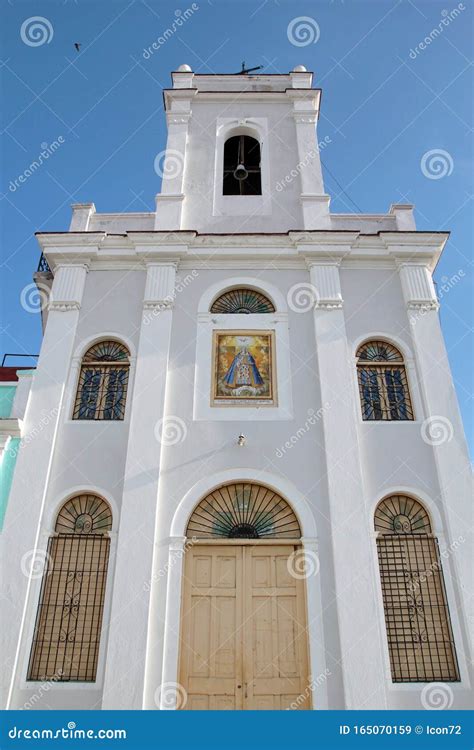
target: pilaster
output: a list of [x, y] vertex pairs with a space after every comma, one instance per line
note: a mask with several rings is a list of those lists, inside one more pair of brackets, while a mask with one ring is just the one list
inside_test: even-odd
[[150, 579], [153, 570], [154, 532], [161, 463], [161, 444], [159, 438], [159, 425], [164, 416], [165, 394], [169, 353], [175, 280], [175, 264], [171, 262], [156, 263], [147, 263], [147, 276], [134, 383], [131, 405], [130, 423], [121, 513], [117, 548], [115, 580], [108, 643], [103, 701], [103, 709], [142, 709], [143, 701], [147, 648], [147, 633], [150, 614]]
[[295, 124], [298, 161], [298, 170], [300, 175], [303, 224], [303, 229], [320, 229], [329, 228], [330, 224], [329, 209], [330, 198], [324, 192], [323, 178], [318, 143], [315, 133], [319, 111], [319, 97], [308, 98], [308, 91], [299, 94], [293, 91], [288, 93], [293, 101], [293, 117]]
[[[378, 624], [377, 598], [374, 586], [369, 517], [361, 469], [361, 462], [349, 356], [339, 275], [339, 261], [325, 262], [308, 260], [311, 283], [316, 301], [314, 312], [315, 336], [322, 404], [329, 404], [322, 417], [326, 456], [326, 467], [333, 550], [345, 704], [346, 709], [362, 708], [369, 700], [371, 708], [385, 708], [383, 651]], [[359, 647], [364, 643], [370, 647]]]
[[22, 427], [21, 440], [5, 520], [3, 536], [3, 564], [4, 580], [9, 582], [6, 598], [11, 597], [3, 613], [8, 612], [9, 628], [2, 628], [1, 652], [9, 656], [3, 672], [4, 684], [11, 681], [11, 689], [25, 676], [20, 674], [23, 663], [18, 656], [31, 646], [24, 641], [25, 636], [23, 616], [30, 604], [30, 593], [33, 570], [27, 571], [21, 561], [27, 551], [32, 557], [38, 543], [38, 530], [41, 526], [43, 512], [49, 487], [50, 472], [55, 453], [61, 414], [64, 405], [66, 387], [87, 271], [87, 264], [75, 264], [58, 268], [53, 284], [52, 293], [54, 302], [51, 306], [41, 349], [41, 353], [32, 383]]
[[184, 198], [184, 175], [186, 163], [186, 152], [188, 136], [189, 123], [192, 113], [192, 99], [196, 91], [178, 90], [173, 91], [170, 110], [166, 112], [168, 131], [167, 143], [165, 153], [157, 156], [157, 162], [155, 167], [162, 178], [161, 193], [156, 196], [156, 205], [155, 230], [181, 230], [182, 209]]
[[460, 412], [438, 315], [439, 306], [429, 268], [425, 265], [400, 261], [399, 271], [412, 337], [421, 390], [427, 416], [421, 427], [421, 439], [432, 447], [436, 466], [440, 491], [440, 499], [447, 522], [446, 530], [448, 545], [460, 538], [467, 540], [458, 546], [450, 557], [449, 566], [453, 570], [464, 604], [458, 611], [465, 609], [471, 622], [474, 614], [472, 591], [473, 575], [470, 557], [472, 534], [472, 521], [470, 500], [472, 493], [471, 470]]

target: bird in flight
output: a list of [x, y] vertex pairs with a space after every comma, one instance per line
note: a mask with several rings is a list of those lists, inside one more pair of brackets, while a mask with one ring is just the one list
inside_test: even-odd
[[78, 53], [80, 51], [81, 43], [75, 42], [77, 43], [74, 43], [75, 48]]

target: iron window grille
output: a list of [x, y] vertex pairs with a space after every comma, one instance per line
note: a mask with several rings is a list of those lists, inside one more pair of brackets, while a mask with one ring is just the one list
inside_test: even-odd
[[378, 506], [375, 515], [375, 529], [378, 533], [377, 546], [389, 655], [393, 682], [406, 682], [459, 681], [459, 671], [437, 539], [432, 533], [428, 514], [420, 503], [409, 497], [398, 495], [384, 499]]
[[[93, 682], [96, 678], [109, 554], [110, 540], [107, 532], [111, 529], [112, 517], [109, 506], [102, 499], [92, 495], [82, 495], [71, 499], [63, 507], [58, 515], [54, 536], [49, 539], [28, 670], [28, 680], [63, 682], [72, 681]], [[70, 533], [63, 533], [63, 529], [70, 529]]]
[[[230, 137], [224, 145], [223, 195], [261, 195], [261, 166], [260, 145], [258, 141], [250, 136], [244, 135]], [[237, 167], [244, 167], [244, 175], [240, 180], [236, 176]]]
[[357, 353], [357, 370], [363, 420], [372, 421], [406, 421], [414, 419], [405, 367], [403, 358], [399, 351], [392, 345], [383, 341], [371, 341], [360, 347]]
[[263, 314], [275, 312], [275, 308], [272, 302], [266, 296], [259, 292], [248, 288], [238, 288], [226, 292], [219, 296], [213, 303], [209, 312], [224, 314]]
[[301, 533], [299, 523], [288, 502], [272, 490], [262, 485], [251, 483], [235, 483], [222, 486], [209, 494], [196, 507], [188, 523], [187, 536], [201, 538], [243, 538], [247, 539], [272, 538], [301, 538]]
[[124, 416], [129, 375], [129, 352], [124, 345], [114, 341], [105, 341], [97, 344], [90, 348], [83, 357], [73, 414], [73, 420], [123, 420]]

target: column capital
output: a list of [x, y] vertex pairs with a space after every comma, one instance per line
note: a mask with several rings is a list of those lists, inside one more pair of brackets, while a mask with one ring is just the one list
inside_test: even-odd
[[331, 261], [321, 260], [315, 260], [307, 261], [309, 267], [312, 290], [315, 298], [315, 310], [333, 310], [342, 309], [343, 303], [340, 281], [339, 267], [341, 259], [336, 259]]
[[145, 291], [143, 305], [144, 309], [159, 309], [157, 310], [170, 309], [173, 307], [175, 295], [175, 280], [177, 263], [173, 261], [150, 261], [145, 263], [147, 271]]
[[407, 309], [424, 310], [439, 310], [439, 304], [428, 264], [424, 262], [412, 262], [397, 258], [396, 262], [398, 267], [404, 298], [406, 303]]
[[86, 277], [89, 267], [89, 261], [73, 262], [65, 262], [61, 261], [56, 267], [48, 308], [51, 310], [66, 312], [72, 310], [80, 310]]

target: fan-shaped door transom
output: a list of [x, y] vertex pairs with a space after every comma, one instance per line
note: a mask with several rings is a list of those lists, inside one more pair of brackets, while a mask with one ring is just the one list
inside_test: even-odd
[[272, 490], [262, 485], [242, 482], [222, 486], [209, 493], [196, 507], [188, 523], [187, 536], [206, 539], [216, 538], [243, 539], [300, 538], [301, 532], [299, 524], [294, 512], [287, 501]]

